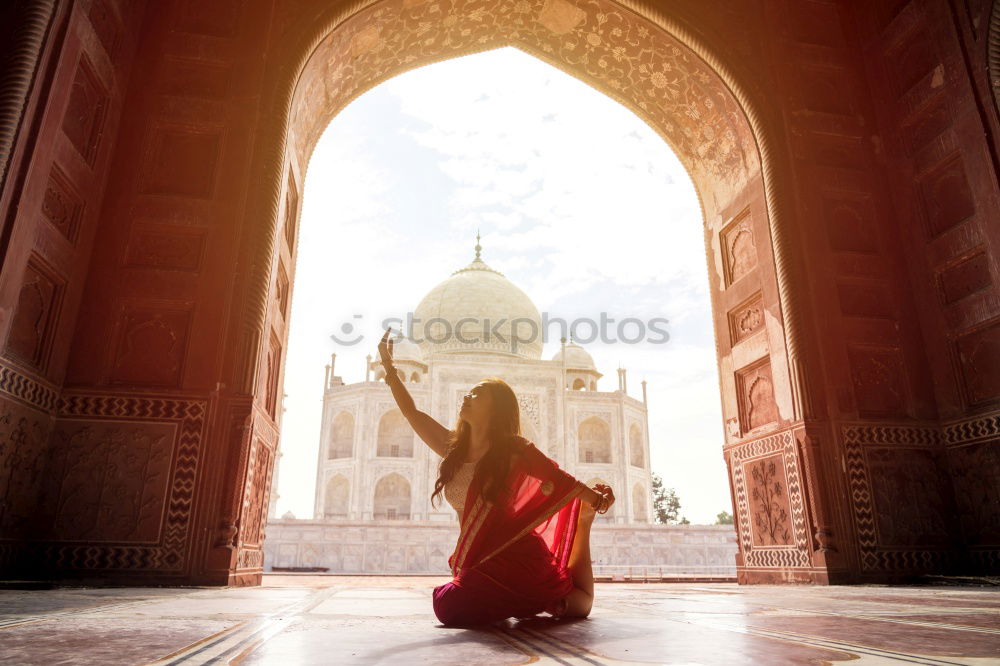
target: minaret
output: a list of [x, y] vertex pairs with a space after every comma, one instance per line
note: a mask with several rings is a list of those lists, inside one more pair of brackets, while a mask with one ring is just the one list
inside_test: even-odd
[[641, 382], [642, 390], [642, 397], [644, 405], [648, 406], [647, 397], [647, 382], [644, 378]]

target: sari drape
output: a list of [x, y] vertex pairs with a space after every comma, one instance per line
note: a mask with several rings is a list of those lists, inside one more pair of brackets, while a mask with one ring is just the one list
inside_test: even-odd
[[567, 567], [576, 531], [582, 485], [525, 439], [519, 437], [507, 479], [507, 491], [502, 502], [493, 503], [483, 498], [483, 480], [477, 472], [469, 487], [458, 541], [449, 561], [454, 579], [434, 590], [434, 609], [442, 624], [454, 626], [471, 626], [515, 616], [530, 616], [542, 611], [571, 592], [573, 584]]

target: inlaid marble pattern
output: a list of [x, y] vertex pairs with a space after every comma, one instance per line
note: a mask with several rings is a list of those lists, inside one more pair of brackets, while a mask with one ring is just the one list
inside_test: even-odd
[[431, 610], [431, 589], [447, 579], [440, 577], [373, 577], [266, 575], [261, 588], [225, 589], [65, 589], [34, 591], [0, 590], [0, 650], [7, 664], [100, 664], [322, 664], [625, 664], [630, 663], [697, 664], [916, 663], [922, 664], [993, 663], [1000, 657], [1000, 587], [837, 587], [739, 586], [732, 584], [598, 584], [595, 608], [588, 620], [558, 621], [543, 616], [468, 630], [441, 628]]

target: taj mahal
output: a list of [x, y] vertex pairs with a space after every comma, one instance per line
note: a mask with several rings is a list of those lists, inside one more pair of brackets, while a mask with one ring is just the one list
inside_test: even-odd
[[[588, 487], [602, 482], [615, 488], [618, 500], [607, 514], [599, 516], [592, 541], [595, 570], [609, 574], [642, 566], [647, 570], [732, 575], [736, 536], [731, 526], [654, 526], [646, 381], [641, 382], [642, 400], [628, 394], [626, 369], [617, 368], [617, 386], [612, 392], [597, 389], [601, 374], [590, 354], [579, 344], [563, 337], [553, 358], [543, 359], [543, 318], [529, 296], [500, 272], [485, 263], [477, 236], [474, 259], [429, 291], [413, 311], [406, 336], [397, 335], [393, 353], [395, 367], [419, 409], [449, 428], [454, 426], [463, 395], [485, 377], [499, 376], [513, 388], [519, 400], [521, 434]], [[313, 519], [272, 518], [267, 525], [266, 570], [316, 569], [339, 573], [439, 573], [447, 570], [446, 559], [459, 525], [456, 513], [446, 501], [434, 506], [430, 501], [440, 458], [422, 443], [395, 404], [376, 354], [367, 355], [365, 381], [347, 384], [336, 374], [334, 353], [325, 373]]]
[[[552, 359], [542, 359], [542, 318], [531, 299], [501, 273], [484, 263], [478, 243], [474, 260], [429, 291], [413, 312], [414, 330], [394, 343], [395, 365], [418, 407], [448, 427], [454, 426], [462, 396], [483, 377], [497, 376], [509, 383], [519, 397], [521, 434], [588, 486], [604, 482], [617, 490], [619, 500], [602, 520], [619, 524], [652, 522], [649, 434], [646, 402], [627, 395], [625, 369], [619, 369], [616, 391], [598, 391], [601, 375], [589, 353], [578, 344], [564, 341]], [[327, 368], [315, 500], [316, 519], [457, 521], [456, 513], [445, 502], [434, 508], [429, 501], [440, 459], [418, 439], [392, 400], [379, 360], [369, 357], [366, 381], [346, 385], [334, 372], [333, 363]]]

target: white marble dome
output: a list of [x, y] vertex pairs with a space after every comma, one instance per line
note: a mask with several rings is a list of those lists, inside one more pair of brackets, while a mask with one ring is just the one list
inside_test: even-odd
[[565, 356], [565, 367], [572, 369], [577, 369], [596, 370], [596, 366], [590, 354], [582, 347], [573, 342], [569, 342], [553, 356], [552, 360], [556, 362], [562, 362]]
[[[433, 288], [422, 300], [414, 312], [415, 319], [411, 336], [419, 345], [426, 358], [431, 352], [472, 352], [506, 354], [532, 359], [540, 359], [543, 345], [540, 314], [529, 297], [499, 272], [491, 268], [481, 260], [479, 253], [481, 248], [477, 243], [475, 259], [467, 266], [454, 272], [450, 277]], [[517, 333], [516, 341], [511, 333]]]

